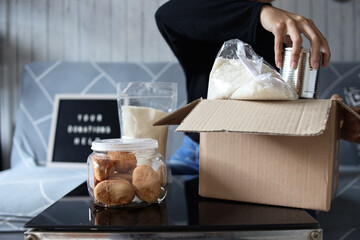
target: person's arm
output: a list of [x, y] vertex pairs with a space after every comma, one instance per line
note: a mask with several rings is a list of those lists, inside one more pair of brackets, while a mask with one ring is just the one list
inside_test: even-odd
[[[281, 68], [283, 64], [283, 43], [289, 46], [292, 46], [294, 50], [291, 57], [292, 67], [295, 68], [299, 58], [303, 34], [310, 40], [311, 48], [311, 59], [310, 63], [313, 68], [318, 68], [321, 64], [326, 67], [329, 62], [331, 54], [327, 41], [315, 25], [313, 21], [302, 16], [281, 10], [259, 1], [233, 1], [225, 0], [221, 1], [217, 0], [172, 0], [162, 6], [161, 14], [166, 14], [166, 26], [179, 34], [194, 40], [207, 41], [219, 41], [223, 42], [233, 38], [237, 38], [252, 45], [255, 50], [258, 49], [268, 47], [268, 45], [260, 46], [262, 36], [265, 34], [261, 31], [262, 34], [256, 34], [263, 28], [273, 34], [275, 39], [274, 47], [275, 55], [274, 59], [277, 67]], [[323, 60], [320, 64], [320, 49], [323, 53]], [[260, 51], [258, 55], [264, 55]], [[273, 61], [265, 58], [269, 62]]]

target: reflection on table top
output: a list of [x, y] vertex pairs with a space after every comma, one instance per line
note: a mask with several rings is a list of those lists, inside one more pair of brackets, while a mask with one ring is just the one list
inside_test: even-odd
[[86, 183], [85, 182], [26, 224], [26, 228], [31, 228], [47, 230], [80, 230], [85, 231], [89, 230], [116, 231], [213, 231], [236, 230], [266, 230], [275, 229], [279, 230], [294, 229], [312, 229], [319, 228], [319, 223], [305, 211], [301, 209], [287, 208], [237, 202], [198, 197], [198, 178], [194, 176], [177, 176], [172, 178], [171, 184], [169, 184], [168, 194], [165, 201], [160, 204], [155, 204], [141, 208], [104, 208], [94, 205], [88, 195]]

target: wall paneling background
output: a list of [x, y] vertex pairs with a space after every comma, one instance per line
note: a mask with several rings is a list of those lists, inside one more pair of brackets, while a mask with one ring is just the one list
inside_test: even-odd
[[[98, 61], [104, 62], [125, 61], [177, 61], [173, 55], [158, 31], [154, 19], [154, 12], [167, 0], [0, 0], [0, 126], [3, 167], [8, 168], [12, 137], [20, 92], [20, 82], [23, 66], [30, 61]], [[360, 61], [360, 27], [360, 0], [350, 0], [342, 2], [333, 0], [275, 0], [274, 5], [285, 10], [291, 11], [312, 19], [328, 40], [332, 51], [332, 61]], [[303, 45], [308, 46], [307, 41]]]

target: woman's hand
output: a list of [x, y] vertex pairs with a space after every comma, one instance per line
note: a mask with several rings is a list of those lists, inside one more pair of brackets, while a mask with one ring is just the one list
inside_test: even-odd
[[274, 34], [275, 38], [275, 44], [274, 48], [275, 52], [275, 62], [278, 68], [283, 68], [283, 42], [288, 46], [292, 46], [293, 49], [291, 57], [291, 68], [295, 69], [297, 66], [300, 54], [302, 42], [302, 38], [301, 34], [304, 34], [310, 41], [311, 48], [310, 51], [310, 64], [312, 68], [317, 69], [320, 65], [320, 49], [323, 53], [322, 65], [327, 67], [331, 56], [330, 50], [327, 41], [315, 25], [313, 21], [304, 17], [267, 5], [262, 8], [260, 15], [260, 21], [263, 27]]
[[[353, 142], [360, 144], [360, 120], [347, 111], [344, 111], [343, 118], [340, 126], [341, 128], [341, 138], [348, 141]], [[338, 100], [343, 101], [342, 97], [338, 94], [334, 94], [333, 96], [332, 94], [331, 100]], [[360, 114], [360, 107], [352, 107], [353, 110], [359, 114]]]

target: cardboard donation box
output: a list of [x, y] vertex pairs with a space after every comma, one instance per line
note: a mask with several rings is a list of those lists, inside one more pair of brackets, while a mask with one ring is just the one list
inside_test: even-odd
[[311, 99], [291, 101], [251, 101], [229, 100], [209, 100], [199, 99], [172, 113], [153, 125], [180, 124], [176, 131], [195, 132], [200, 132], [200, 152], [199, 195], [207, 197], [273, 205], [328, 211], [337, 185], [338, 165], [340, 110], [351, 111], [349, 107], [341, 102], [329, 100], [315, 100]]

